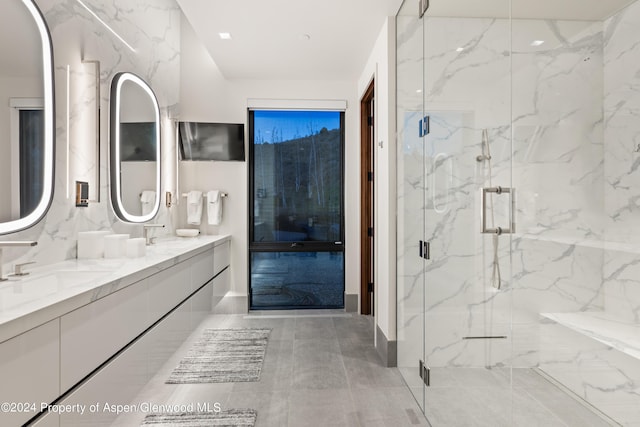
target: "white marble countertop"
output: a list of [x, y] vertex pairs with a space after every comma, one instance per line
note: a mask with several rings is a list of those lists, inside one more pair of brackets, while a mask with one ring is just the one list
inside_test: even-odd
[[617, 318], [606, 312], [577, 312], [573, 313], [541, 313], [542, 316], [568, 328], [591, 338], [635, 358], [640, 359], [640, 325], [636, 324], [632, 322]]
[[75, 259], [31, 269], [29, 275], [19, 280], [0, 281], [0, 343], [50, 321], [78, 308], [194, 256], [230, 239], [230, 235], [208, 235], [192, 238], [175, 237], [158, 239], [156, 244], [147, 247], [147, 251], [144, 257], [129, 259]]

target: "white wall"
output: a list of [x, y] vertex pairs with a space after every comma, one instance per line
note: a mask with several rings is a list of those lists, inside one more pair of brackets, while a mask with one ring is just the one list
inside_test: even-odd
[[[291, 81], [269, 80], [226, 80], [183, 16], [181, 48], [182, 52], [180, 120], [247, 123], [247, 99], [347, 99], [348, 107], [346, 112], [345, 181], [346, 220], [345, 229], [345, 271], [346, 294], [357, 294], [359, 286], [359, 182], [358, 100], [355, 81]], [[230, 195], [223, 203], [223, 220], [220, 226], [201, 225], [201, 231], [209, 234], [229, 233], [233, 236], [231, 261], [232, 267], [231, 290], [243, 295], [247, 293], [247, 199], [247, 162], [180, 162], [180, 191], [218, 189], [224, 190]], [[182, 199], [177, 227], [186, 226], [186, 212]]]
[[395, 260], [396, 224], [396, 200], [395, 165], [396, 161], [395, 110], [395, 19], [390, 16], [383, 25], [367, 63], [358, 81], [358, 99], [361, 99], [372, 80], [375, 79], [375, 116], [374, 129], [376, 145], [374, 153], [375, 161], [375, 174], [374, 178], [375, 196], [374, 214], [375, 218], [375, 278], [375, 310], [376, 324], [390, 342], [396, 340], [396, 264]]

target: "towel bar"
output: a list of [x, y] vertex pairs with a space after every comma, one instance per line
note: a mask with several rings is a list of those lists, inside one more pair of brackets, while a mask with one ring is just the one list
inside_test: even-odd
[[[228, 194], [224, 192], [223, 192], [219, 195], [224, 198], [224, 197], [228, 197]], [[205, 198], [207, 197], [206, 193], [204, 192], [203, 191], [202, 197]], [[186, 198], [188, 195], [187, 193], [183, 193], [182, 196]]]

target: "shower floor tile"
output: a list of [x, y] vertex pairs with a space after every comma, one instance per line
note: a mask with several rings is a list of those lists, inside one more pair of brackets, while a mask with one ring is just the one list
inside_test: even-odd
[[[536, 426], [579, 427], [602, 427], [616, 424], [602, 416], [584, 402], [555, 385], [534, 369], [522, 368], [511, 369], [507, 368], [431, 368], [431, 387], [424, 388], [425, 398], [425, 413], [432, 426], [503, 426], [532, 427]], [[422, 401], [422, 390], [413, 388], [414, 394], [417, 390], [417, 399]], [[400, 371], [406, 376], [408, 371], [404, 369]]]

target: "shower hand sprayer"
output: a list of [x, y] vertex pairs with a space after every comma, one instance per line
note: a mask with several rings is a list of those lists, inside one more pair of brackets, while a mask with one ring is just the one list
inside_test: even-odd
[[[493, 234], [493, 240], [492, 281], [492, 286], [497, 289], [501, 289], [501, 278], [498, 246], [500, 234], [515, 233], [515, 189], [506, 187], [493, 187], [492, 182], [492, 170], [490, 146], [487, 129], [482, 129], [482, 154], [476, 157], [477, 162], [487, 162], [488, 182], [488, 187], [481, 187], [480, 207], [481, 233], [486, 234]], [[509, 207], [510, 213], [510, 223], [508, 227], [495, 227], [495, 216], [493, 199], [492, 196], [487, 204], [487, 194], [494, 194], [497, 196], [504, 194], [509, 194], [511, 203]], [[490, 211], [490, 226], [487, 225], [487, 205], [489, 205]]]
[[[491, 158], [489, 145], [488, 138], [488, 130], [483, 128], [482, 133], [482, 141], [481, 148], [482, 154], [477, 156], [476, 157], [476, 161], [479, 162], [488, 161], [490, 162]], [[490, 168], [490, 164], [489, 165], [489, 170]]]

